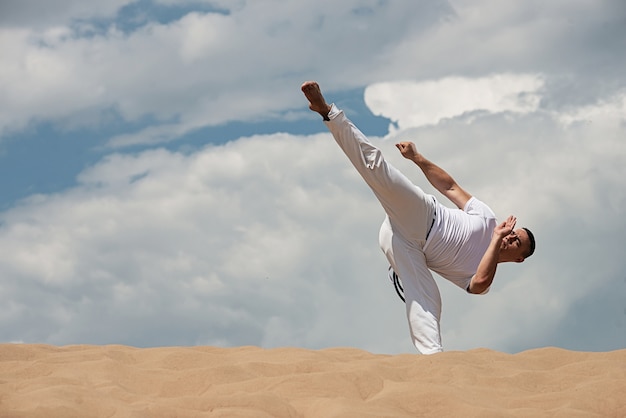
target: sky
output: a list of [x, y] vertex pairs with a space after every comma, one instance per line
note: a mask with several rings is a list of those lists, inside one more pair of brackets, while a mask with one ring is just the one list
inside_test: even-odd
[[512, 213], [536, 235], [537, 251], [522, 264], [501, 264], [489, 295], [471, 296], [437, 276], [443, 299], [442, 337], [445, 350], [467, 350], [482, 347], [509, 353], [550, 346], [582, 351], [607, 351], [626, 348], [626, 262], [624, 251], [626, 185], [626, 4], [621, 0], [347, 0], [343, 1], [231, 0], [0, 0], [0, 343], [121, 344], [140, 347], [200, 345], [321, 348], [347, 346], [384, 354], [413, 353], [404, 308], [387, 277], [387, 261], [378, 247], [378, 231], [385, 213], [332, 139], [318, 114], [310, 112], [299, 88], [305, 80], [318, 80], [328, 101], [336, 103], [384, 153], [387, 159], [427, 192], [436, 194], [417, 168], [398, 154], [395, 142], [411, 140], [425, 156], [450, 172], [464, 189], [488, 204], [502, 220]]

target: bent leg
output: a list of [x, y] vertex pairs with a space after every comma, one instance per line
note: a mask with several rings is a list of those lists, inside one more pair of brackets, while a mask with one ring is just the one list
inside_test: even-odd
[[441, 300], [439, 289], [431, 273], [426, 264], [425, 256], [419, 246], [415, 246], [409, 243], [397, 234], [382, 233], [381, 240], [390, 239], [390, 252], [386, 254], [393, 268], [400, 278], [404, 289], [404, 295], [406, 306], [406, 311], [411, 337], [414, 345], [421, 354], [431, 354], [443, 351], [440, 332]]

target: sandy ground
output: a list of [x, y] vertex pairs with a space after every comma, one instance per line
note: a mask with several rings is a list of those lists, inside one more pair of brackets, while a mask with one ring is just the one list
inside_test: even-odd
[[552, 348], [543, 348], [512, 355], [484, 349], [461, 352], [447, 352], [430, 356], [410, 355], [377, 355], [351, 348], [309, 350], [292, 348], [264, 349], [253, 347], [227, 348], [201, 347], [171, 347], [140, 349], [126, 346], [95, 346], [81, 345], [60, 347], [44, 345], [0, 344], [0, 417], [56, 418], [125, 417], [421, 417], [626, 417], [626, 349], [599, 353], [575, 352]]

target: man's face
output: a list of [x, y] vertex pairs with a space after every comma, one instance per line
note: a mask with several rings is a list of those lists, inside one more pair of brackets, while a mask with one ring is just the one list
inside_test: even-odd
[[530, 248], [530, 240], [527, 233], [524, 229], [516, 229], [502, 239], [500, 250], [500, 254], [505, 256], [512, 261], [520, 262], [524, 260], [524, 254], [527, 254]]

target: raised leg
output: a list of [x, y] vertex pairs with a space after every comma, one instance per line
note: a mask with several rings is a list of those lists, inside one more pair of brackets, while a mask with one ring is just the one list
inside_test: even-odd
[[326, 124], [336, 141], [362, 177], [370, 187], [388, 215], [395, 229], [407, 239], [417, 241], [424, 241], [431, 225], [435, 208], [435, 201], [433, 196], [425, 193], [398, 170], [386, 162], [380, 149], [371, 144], [362, 132], [334, 105], [327, 105], [316, 82], [308, 82], [303, 84], [302, 90], [309, 101], [311, 109], [327, 119]]

